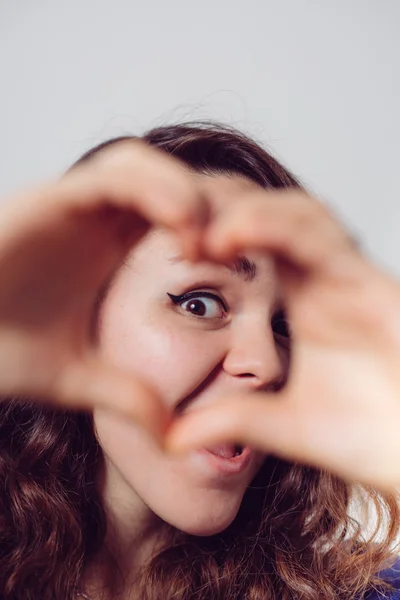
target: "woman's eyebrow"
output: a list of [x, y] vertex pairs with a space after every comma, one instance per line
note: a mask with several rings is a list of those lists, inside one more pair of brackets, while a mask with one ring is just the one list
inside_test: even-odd
[[[255, 280], [258, 274], [257, 266], [255, 262], [251, 260], [244, 256], [238, 256], [233, 262], [228, 265], [223, 265], [233, 274], [242, 277], [246, 281], [251, 282]], [[179, 262], [183, 262], [185, 259], [182, 254], [178, 254], [168, 258], [168, 262], [174, 264]]]

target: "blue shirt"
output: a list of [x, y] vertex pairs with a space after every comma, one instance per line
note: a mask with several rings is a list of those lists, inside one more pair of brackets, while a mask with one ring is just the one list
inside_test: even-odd
[[388, 593], [379, 592], [374, 590], [370, 592], [365, 596], [363, 600], [400, 600], [400, 559], [390, 568], [380, 573], [381, 578], [390, 583], [395, 587], [396, 591], [386, 592]]

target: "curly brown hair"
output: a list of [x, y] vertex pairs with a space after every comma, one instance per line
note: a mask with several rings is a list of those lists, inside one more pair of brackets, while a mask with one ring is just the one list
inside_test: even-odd
[[[391, 589], [379, 576], [380, 571], [395, 562], [400, 520], [399, 499], [396, 493], [381, 493], [371, 487], [345, 481], [324, 471], [269, 456], [246, 493], [237, 517], [224, 532], [208, 537], [197, 537], [185, 534], [165, 524], [165, 546], [142, 568], [137, 581], [137, 597], [143, 600], [221, 600], [225, 599], [256, 600], [349, 600], [361, 596], [370, 588]], [[103, 454], [95, 434], [92, 415], [70, 410], [53, 409], [25, 398], [7, 398], [0, 403], [0, 477], [3, 483], [0, 493], [0, 600], [73, 600], [82, 575], [101, 553], [107, 530], [107, 519], [98, 484], [99, 473], [103, 465]], [[155, 128], [142, 137], [144, 141], [181, 159], [191, 169], [205, 173], [235, 173], [249, 178], [264, 188], [303, 187], [299, 180], [257, 143], [234, 129], [210, 123], [197, 123]], [[376, 518], [376, 526], [370, 535], [366, 535], [363, 520], [350, 515], [351, 502], [357, 502], [361, 513]], [[136, 137], [122, 136], [103, 143], [86, 153], [76, 164], [86, 161], [106, 147]], [[97, 314], [107, 288], [101, 291], [96, 308]]]

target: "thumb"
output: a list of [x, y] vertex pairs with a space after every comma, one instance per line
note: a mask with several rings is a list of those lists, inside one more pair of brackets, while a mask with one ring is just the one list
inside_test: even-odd
[[97, 358], [91, 358], [70, 364], [57, 381], [55, 394], [58, 401], [70, 407], [88, 409], [99, 407], [114, 411], [136, 422], [143, 427], [152, 435], [160, 440], [164, 435], [168, 422], [167, 412], [158, 396], [148, 385], [128, 372], [113, 366]]
[[[358, 410], [350, 417], [337, 411], [329, 411], [323, 405], [312, 410], [303, 410], [290, 399], [288, 394], [281, 393], [272, 395], [264, 394], [257, 398], [249, 395], [227, 399], [215, 405], [185, 414], [171, 425], [164, 440], [163, 447], [174, 454], [223, 442], [246, 444], [267, 454], [273, 454], [285, 460], [328, 470], [339, 477], [376, 486], [384, 490], [399, 489], [399, 473], [398, 460], [399, 452], [398, 419], [383, 415], [377, 425], [378, 414], [372, 420], [369, 414], [359, 414]], [[378, 434], [384, 431], [384, 436]]]
[[164, 443], [165, 449], [173, 453], [181, 453], [197, 447], [203, 447], [222, 442], [238, 443], [251, 446], [265, 452], [276, 453], [287, 459], [294, 459], [301, 451], [301, 433], [292, 407], [282, 394], [278, 398], [276, 394], [270, 399], [264, 393], [261, 398], [257, 398], [253, 395], [237, 396], [219, 400], [218, 404], [186, 413], [173, 422], [168, 430]]

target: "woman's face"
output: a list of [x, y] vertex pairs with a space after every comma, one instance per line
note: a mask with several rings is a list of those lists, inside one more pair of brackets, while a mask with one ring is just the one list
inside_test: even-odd
[[[283, 320], [274, 322], [282, 307], [282, 297], [271, 258], [251, 251], [231, 268], [206, 262], [194, 264], [180, 258], [178, 246], [169, 232], [153, 230], [134, 250], [119, 272], [104, 304], [100, 326], [100, 352], [114, 364], [127, 369], [149, 382], [160, 394], [171, 415], [193, 410], [214, 402], [221, 396], [241, 390], [272, 390], [288, 370], [288, 348]], [[169, 457], [160, 450], [148, 434], [135, 425], [97, 409], [93, 415], [97, 436], [106, 458], [105, 496], [115, 511], [123, 512], [126, 519], [156, 515], [179, 529], [195, 535], [212, 535], [225, 529], [235, 518], [246, 490], [263, 462], [263, 455], [247, 448], [235, 458], [235, 448], [228, 445], [195, 451], [183, 457]], [[213, 212], [218, 213], [255, 184], [236, 176], [200, 176], [209, 190]]]

